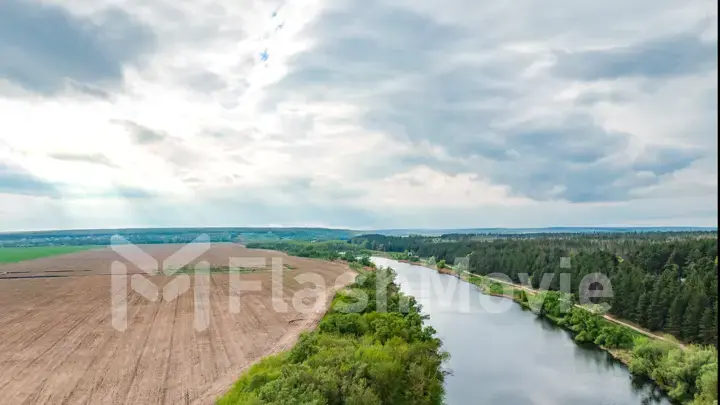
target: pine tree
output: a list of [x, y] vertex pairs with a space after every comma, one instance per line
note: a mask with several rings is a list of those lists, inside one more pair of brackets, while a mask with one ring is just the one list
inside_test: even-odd
[[658, 330], [660, 327], [663, 320], [661, 308], [662, 304], [663, 277], [658, 277], [650, 295], [649, 303], [647, 306], [645, 318], [646, 320], [648, 329], [653, 330]]
[[[629, 293], [627, 286], [628, 282], [627, 280], [628, 276], [625, 272], [621, 272], [612, 280], [613, 294], [610, 311], [614, 314], [621, 317], [627, 317], [627, 300]], [[573, 291], [577, 291], [575, 288]]]
[[715, 328], [715, 322], [716, 314], [714, 308], [708, 306], [703, 313], [701, 320], [700, 329], [700, 341], [705, 344], [714, 344], [717, 335], [717, 331]]
[[544, 275], [543, 269], [539, 269], [533, 273], [531, 282], [534, 289], [536, 289], [540, 288], [540, 283]]
[[671, 334], [678, 337], [682, 337], [681, 333], [682, 331], [683, 317], [684, 313], [687, 303], [687, 298], [684, 293], [676, 296], [671, 305], [668, 314], [667, 324], [666, 327], [666, 331]]
[[708, 258], [708, 266], [704, 277], [702, 283], [705, 287], [705, 293], [709, 300], [713, 303], [717, 298], [717, 290], [718, 286], [717, 281], [717, 269], [715, 265], [709, 262]]
[[[666, 318], [673, 299], [676, 294], [676, 288], [678, 269], [676, 265], [672, 264], [667, 264], [663, 272], [656, 282], [653, 291], [652, 299], [648, 309], [647, 319], [648, 321], [648, 328], [652, 330], [662, 330], [665, 324]], [[674, 257], [674, 252], [672, 257]]]
[[641, 295], [644, 290], [643, 287], [644, 280], [642, 271], [634, 266], [631, 275], [628, 287], [626, 290], [627, 296], [626, 315], [628, 319], [634, 319], [634, 315]]
[[677, 267], [677, 250], [673, 249], [672, 253], [669, 256], [666, 262], [664, 267], [665, 269], [675, 267]]
[[[718, 344], [718, 323], [717, 325], [718, 317], [718, 303], [716, 299], [714, 306], [713, 317], [713, 342], [712, 342], [716, 347]], [[717, 262], [717, 257], [716, 260]]]
[[705, 297], [698, 291], [696, 291], [689, 301], [685, 311], [682, 328], [682, 335], [685, 340], [691, 342], [695, 342], [699, 341], [699, 326], [704, 309], [705, 303]]
[[634, 321], [642, 326], [646, 326], [646, 320], [647, 308], [649, 303], [648, 294], [647, 292], [643, 292], [640, 296], [635, 312], [634, 317]]

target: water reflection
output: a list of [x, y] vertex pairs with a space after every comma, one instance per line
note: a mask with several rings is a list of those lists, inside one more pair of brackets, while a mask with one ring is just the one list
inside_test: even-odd
[[447, 400], [448, 405], [485, 404], [534, 405], [670, 405], [669, 401], [648, 381], [632, 377], [627, 368], [603, 351], [593, 346], [576, 345], [568, 331], [507, 300], [482, 295], [476, 287], [425, 268], [382, 258], [373, 258], [377, 265], [393, 267], [397, 271], [402, 289], [416, 298], [430, 317], [429, 322], [437, 331], [451, 357], [446, 367], [453, 372], [446, 380]]
[[547, 319], [542, 317], [535, 316], [534, 315], [531, 310], [523, 307], [524, 311], [528, 312], [534, 316], [533, 320], [537, 324], [544, 330], [549, 331], [554, 331], [558, 330], [565, 331], [554, 323]]
[[666, 397], [659, 388], [655, 385], [647, 378], [631, 375], [631, 387], [636, 394], [642, 397], [641, 405], [647, 405], [662, 404]]

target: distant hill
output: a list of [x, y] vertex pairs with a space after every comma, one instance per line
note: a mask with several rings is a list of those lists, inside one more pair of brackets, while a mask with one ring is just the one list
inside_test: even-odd
[[339, 229], [316, 228], [246, 227], [226, 227], [222, 228], [147, 228], [113, 229], [65, 230], [0, 233], [0, 247], [49, 246], [108, 245], [113, 235], [120, 235], [132, 243], [141, 244], [190, 243], [202, 234], [208, 235], [211, 241], [218, 243], [224, 242], [243, 243], [254, 241], [270, 241], [293, 240], [311, 241], [316, 240], [346, 240], [359, 234], [355, 231]]
[[454, 229], [382, 229], [362, 232], [366, 234], [379, 234], [389, 236], [406, 236], [410, 235], [439, 236], [449, 234], [503, 234], [507, 235], [518, 234], [566, 233], [612, 233], [635, 232], [682, 232], [705, 231], [717, 231], [717, 227], [548, 227], [544, 228], [476, 228]]
[[376, 234], [388, 236], [405, 236], [412, 235], [435, 236], [455, 234], [502, 235], [588, 233], [649, 232], [675, 232], [716, 231], [718, 228], [702, 227], [561, 227], [539, 228], [477, 228], [455, 229], [386, 229], [362, 231], [358, 230], [319, 228], [285, 227], [239, 227], [201, 228], [144, 228], [110, 229], [66, 230], [20, 232], [10, 232], [0, 233], [0, 247], [53, 246], [108, 245], [113, 235], [120, 235], [135, 244], [189, 243], [202, 234], [207, 234], [213, 242], [231, 242], [235, 243], [279, 241], [286, 240], [314, 241], [337, 240], [347, 240], [359, 235]]

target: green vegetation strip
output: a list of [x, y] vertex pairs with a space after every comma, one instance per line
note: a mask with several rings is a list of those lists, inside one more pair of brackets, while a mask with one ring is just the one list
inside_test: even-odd
[[683, 404], [698, 405], [717, 405], [718, 358], [715, 346], [691, 345], [684, 348], [676, 344], [649, 338], [627, 327], [612, 323], [589, 310], [573, 306], [574, 301], [572, 295], [556, 291], [543, 291], [530, 295], [521, 289], [505, 286], [486, 277], [471, 274], [466, 281], [478, 286], [484, 293], [509, 297], [506, 289], [511, 288], [512, 299], [539, 315], [547, 318], [571, 331], [576, 342], [598, 345], [629, 366], [629, 370], [634, 374], [650, 378], [673, 399]]
[[307, 404], [408, 405], [439, 404], [443, 402], [445, 373], [441, 366], [448, 355], [441, 348], [441, 341], [435, 337], [435, 329], [422, 325], [427, 316], [421, 315], [419, 306], [413, 297], [403, 295], [394, 281], [395, 273], [389, 268], [360, 274], [353, 285], [337, 294], [328, 313], [320, 323], [316, 331], [302, 334], [296, 346], [287, 352], [265, 358], [247, 371], [227, 394], [219, 400], [217, 404]]
[[[356, 247], [346, 242], [342, 241], [309, 242], [299, 241], [283, 241], [278, 242], [249, 243], [245, 247], [256, 249], [265, 249], [283, 251], [293, 256], [310, 258], [323, 259], [332, 261], [339, 260], [343, 260], [348, 263], [353, 270], [362, 270], [366, 267], [374, 268], [375, 266], [370, 259], [370, 251]], [[287, 269], [294, 269], [294, 267], [286, 265]]]
[[264, 249], [277, 250], [285, 252], [292, 256], [333, 260], [342, 258], [346, 255], [361, 256], [370, 256], [370, 251], [342, 240], [336, 241], [325, 241], [311, 242], [292, 240], [285, 241], [253, 242], [246, 244], [246, 247], [256, 249]]
[[50, 246], [46, 247], [18, 247], [0, 248], [0, 263], [11, 263], [51, 256], [73, 253], [93, 248], [97, 248], [99, 246]]

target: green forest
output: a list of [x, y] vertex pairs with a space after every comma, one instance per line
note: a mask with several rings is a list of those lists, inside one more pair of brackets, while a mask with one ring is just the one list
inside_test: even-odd
[[[582, 278], [591, 273], [600, 273], [608, 277], [611, 282], [613, 298], [604, 300], [609, 306], [610, 314], [636, 323], [650, 330], [669, 333], [687, 343], [717, 344], [717, 232], [645, 232], [641, 233], [597, 234], [540, 234], [491, 238], [487, 236], [460, 235], [394, 237], [379, 235], [364, 235], [350, 239], [351, 244], [367, 249], [388, 252], [405, 252], [415, 256], [436, 258], [451, 264], [458, 258], [469, 257], [469, 268], [472, 273], [483, 275], [494, 273], [506, 274], [515, 283], [530, 282], [533, 288], [560, 289], [560, 273], [570, 273], [570, 291], [575, 293], [575, 300]], [[569, 258], [569, 268], [561, 268], [561, 258]], [[541, 285], [541, 280], [550, 278], [549, 286]]]
[[[437, 259], [437, 263], [457, 263], [459, 258], [470, 258], [465, 263], [474, 275], [466, 279], [489, 294], [506, 296], [571, 331], [576, 342], [599, 345], [627, 364], [631, 372], [651, 379], [678, 403], [696, 405], [717, 404], [717, 234], [708, 232], [676, 233], [607, 234], [588, 235], [568, 234], [506, 236], [499, 238], [446, 235], [440, 237], [364, 235], [347, 241], [257, 243], [248, 246], [284, 250], [290, 254], [334, 260], [343, 259], [366, 262], [368, 254], [379, 254], [399, 260], [416, 261], [421, 257]], [[578, 301], [577, 294], [560, 292], [560, 276], [562, 272], [570, 274], [571, 291], [577, 292], [584, 275], [600, 272], [610, 278], [613, 296], [593, 302], [609, 304], [611, 315], [636, 322], [649, 329], [670, 333], [690, 344], [685, 346], [646, 337], [628, 328], [612, 323], [593, 311], [599, 309], [599, 305], [579, 308], [572, 305]], [[321, 324], [319, 334], [342, 331], [366, 339], [366, 333], [377, 334], [378, 328], [368, 327], [368, 319], [338, 316], [333, 311]], [[528, 294], [516, 287], [510, 296], [504, 287], [487, 276], [492, 273], [502, 273], [517, 283], [525, 282], [544, 291], [536, 294]], [[275, 359], [278, 368], [288, 360]], [[264, 372], [262, 366], [248, 375]], [[241, 382], [236, 390], [248, 386]], [[248, 387], [239, 392], [251, 392]]]
[[[413, 297], [403, 295], [394, 281], [395, 274], [390, 268], [369, 272], [363, 272], [350, 287], [338, 293], [327, 313], [315, 331], [302, 334], [294, 348], [287, 352], [265, 358], [249, 369], [226, 395], [219, 400], [217, 404], [299, 404], [356, 405], [439, 405], [443, 403], [445, 372], [441, 367], [447, 357], [432, 327], [422, 326], [426, 317], [420, 314], [421, 308]], [[361, 297], [367, 298], [367, 305], [363, 305]], [[378, 308], [377, 302], [384, 303], [384, 308]]]

